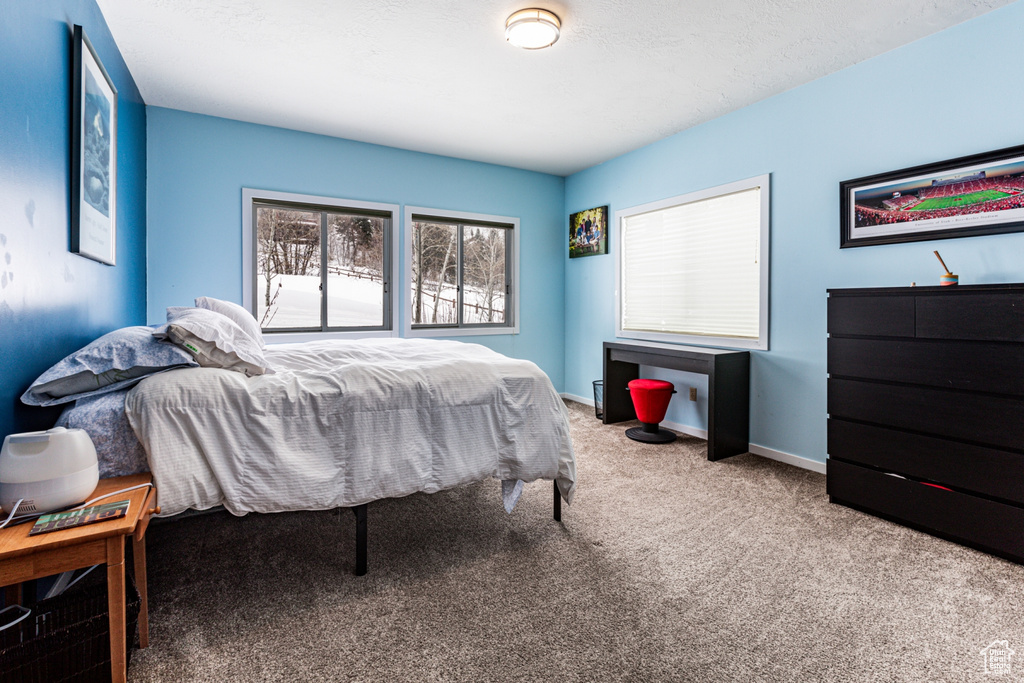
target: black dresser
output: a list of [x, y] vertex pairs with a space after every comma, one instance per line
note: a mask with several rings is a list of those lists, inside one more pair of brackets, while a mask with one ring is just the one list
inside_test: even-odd
[[830, 500], [1024, 564], [1024, 284], [828, 290], [828, 442], [827, 489]]

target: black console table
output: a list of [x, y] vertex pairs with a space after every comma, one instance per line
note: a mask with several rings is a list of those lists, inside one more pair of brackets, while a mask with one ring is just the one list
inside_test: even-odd
[[635, 409], [627, 389], [628, 382], [639, 377], [639, 364], [708, 375], [708, 460], [714, 461], [749, 451], [749, 352], [666, 344], [621, 341], [603, 343], [603, 377], [604, 385], [603, 422], [607, 424], [636, 419]]

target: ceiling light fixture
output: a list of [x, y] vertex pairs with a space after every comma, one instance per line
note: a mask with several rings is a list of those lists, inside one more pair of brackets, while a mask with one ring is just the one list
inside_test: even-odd
[[547, 10], [533, 8], [516, 11], [506, 20], [506, 40], [514, 46], [532, 50], [545, 48], [551, 46], [558, 40], [560, 33], [560, 21], [557, 15]]

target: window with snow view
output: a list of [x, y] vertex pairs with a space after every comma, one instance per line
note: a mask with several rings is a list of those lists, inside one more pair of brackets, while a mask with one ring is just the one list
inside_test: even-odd
[[416, 331], [437, 330], [439, 334], [474, 329], [479, 333], [494, 333], [498, 327], [503, 334], [514, 330], [513, 280], [515, 222], [502, 222], [501, 217], [449, 213], [437, 215], [409, 211], [407, 215], [409, 260], [410, 329]]
[[390, 288], [392, 211], [354, 202], [334, 204], [335, 200], [320, 199], [326, 203], [308, 204], [255, 197], [251, 199], [251, 218], [254, 288], [251, 307], [265, 332], [318, 332], [391, 330]]

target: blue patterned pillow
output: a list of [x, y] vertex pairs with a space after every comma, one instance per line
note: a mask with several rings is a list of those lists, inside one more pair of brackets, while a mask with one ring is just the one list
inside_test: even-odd
[[142, 326], [120, 328], [105, 335], [78, 351], [68, 356], [41, 375], [20, 398], [27, 405], [46, 406], [60, 404], [86, 397], [128, 388], [147, 376], [178, 367], [197, 366], [190, 354], [175, 345], [153, 338], [153, 328]]
[[149, 471], [148, 461], [144, 449], [131, 427], [124, 410], [127, 389], [78, 400], [64, 409], [55, 426], [84, 429], [91, 438], [97, 453], [100, 477], [105, 478], [129, 475]]

